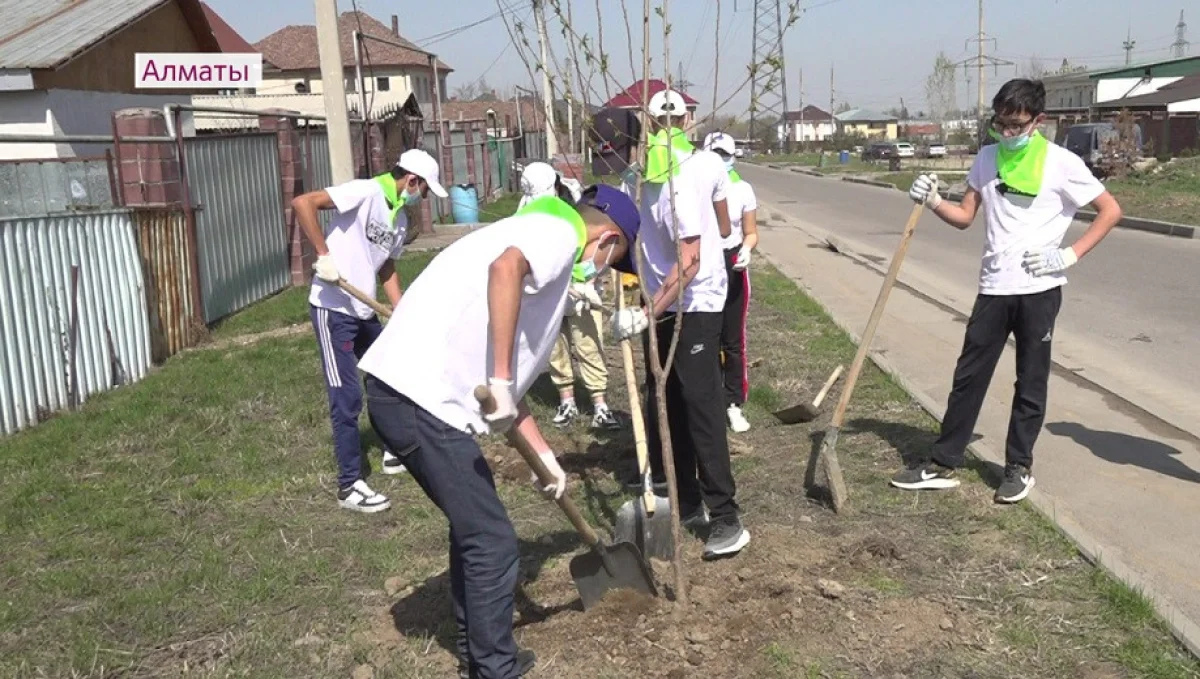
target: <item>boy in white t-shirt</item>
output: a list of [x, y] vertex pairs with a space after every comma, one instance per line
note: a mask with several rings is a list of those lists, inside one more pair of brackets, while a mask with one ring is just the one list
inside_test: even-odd
[[[740, 519], [728, 447], [720, 359], [720, 342], [728, 281], [721, 238], [730, 234], [727, 211], [728, 173], [719, 156], [708, 150], [694, 150], [671, 120], [681, 117], [685, 104], [677, 92], [660, 92], [648, 104], [659, 130], [649, 137], [641, 200], [642, 246], [637, 258], [637, 271], [652, 299], [647, 307], [626, 308], [614, 316], [614, 335], [617, 341], [644, 331], [654, 318], [660, 357], [664, 361], [673, 337], [679, 291], [682, 287], [682, 316], [679, 341], [667, 379], [667, 402], [681, 516], [690, 529], [709, 528], [703, 558], [711, 559], [738, 554], [751, 538]], [[647, 438], [654, 485], [665, 484], [653, 375], [647, 362]], [[643, 343], [646, 356], [650, 356], [648, 338]], [[677, 239], [682, 257], [677, 258]]]
[[[442, 198], [448, 194], [440, 184], [437, 162], [426, 152], [415, 149], [402, 153], [394, 169], [371, 179], [359, 179], [299, 196], [293, 201], [297, 222], [317, 253], [309, 301], [311, 321], [317, 338], [329, 403], [335, 454], [338, 464], [338, 503], [343, 508], [368, 513], [380, 512], [390, 507], [389, 499], [369, 488], [362, 475], [362, 454], [358, 420], [363, 405], [357, 362], [383, 329], [374, 311], [338, 287], [339, 278], [374, 297], [378, 278], [394, 308], [403, 295], [393, 261], [401, 255], [409, 226], [403, 207], [413, 205], [430, 191]], [[383, 473], [398, 474], [406, 470], [396, 455], [384, 448]], [[320, 209], [336, 209], [328, 233], [323, 230], [317, 216]]]
[[728, 280], [721, 339], [723, 381], [727, 419], [731, 430], [738, 433], [748, 431], [750, 426], [741, 409], [748, 396], [748, 366], [746, 356], [747, 333], [746, 326], [751, 293], [749, 269], [751, 254], [758, 241], [756, 221], [757, 200], [753, 187], [734, 170], [736, 145], [732, 136], [716, 131], [705, 138], [704, 147], [720, 156], [724, 162], [731, 182], [727, 196], [731, 227], [731, 235], [723, 239], [724, 258]]
[[[1032, 450], [1044, 421], [1054, 325], [1061, 306], [1064, 271], [1093, 249], [1115, 226], [1123, 215], [1117, 202], [1075, 154], [1045, 139], [1036, 129], [1044, 120], [1045, 89], [1042, 82], [1015, 78], [1004, 85], [994, 98], [989, 133], [998, 143], [982, 147], [969, 174], [968, 187], [960, 205], [954, 205], [938, 196], [936, 175], [918, 177], [909, 193], [913, 200], [929, 207], [940, 219], [961, 230], [969, 227], [982, 207], [985, 217], [986, 241], [981, 265], [979, 292], [967, 326], [940, 435], [930, 455], [912, 462], [893, 477], [891, 484], [902, 489], [945, 489], [960, 485], [954, 470], [960, 467], [996, 365], [1011, 334], [1015, 339], [1017, 376], [1007, 439], [1005, 476], [995, 495], [996, 502], [1015, 503], [1025, 498], [1034, 485]], [[1077, 210], [1094, 203], [1098, 214], [1085, 232], [1071, 247], [1059, 248]]]
[[[474, 436], [514, 429], [538, 455], [557, 481], [542, 492], [557, 498], [565, 491], [566, 476], [525, 405], [524, 396], [547, 364], [561, 324], [574, 269], [578, 267], [593, 277], [627, 259], [627, 243], [637, 236], [638, 214], [631, 201], [614, 189], [605, 200], [590, 200], [586, 194], [579, 208], [553, 195], [534, 199], [514, 215], [471, 233], [442, 251], [414, 281], [396, 308], [397, 321], [390, 323], [362, 359], [371, 425], [393, 450], [402, 451], [403, 460], [416, 482], [450, 520], [450, 588], [458, 631], [460, 676], [508, 679], [524, 675], [535, 663], [532, 652], [517, 649], [512, 628], [519, 559], [516, 533], [497, 494], [491, 470]], [[486, 383], [497, 406], [491, 414], [484, 414], [472, 391]]]

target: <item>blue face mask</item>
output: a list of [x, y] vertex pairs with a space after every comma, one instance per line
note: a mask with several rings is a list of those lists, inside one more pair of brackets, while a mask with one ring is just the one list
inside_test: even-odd
[[1009, 151], [1016, 151], [1025, 148], [1028, 144], [1031, 138], [1030, 132], [1012, 137], [1006, 137], [1000, 136], [997, 141], [1003, 148]]
[[735, 163], [735, 158], [731, 156], [723, 161], [727, 170], [733, 170]]
[[[596, 278], [600, 273], [601, 267], [595, 263], [595, 253], [592, 258], [575, 265], [573, 269], [573, 274], [581, 279], [585, 282], [590, 282]], [[610, 258], [612, 254], [612, 250], [610, 249], [603, 265], [604, 269], [608, 267]]]
[[405, 191], [403, 195], [403, 206], [410, 206], [418, 204], [422, 197], [420, 190], [412, 192]]

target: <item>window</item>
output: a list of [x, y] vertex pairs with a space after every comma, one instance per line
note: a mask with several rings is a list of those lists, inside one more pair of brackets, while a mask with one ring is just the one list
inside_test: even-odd
[[390, 81], [389, 77], [377, 77], [376, 80], [375, 87], [376, 91], [385, 92], [390, 90]]
[[357, 80], [354, 78], [346, 78], [345, 81], [344, 88], [347, 93], [357, 93]]

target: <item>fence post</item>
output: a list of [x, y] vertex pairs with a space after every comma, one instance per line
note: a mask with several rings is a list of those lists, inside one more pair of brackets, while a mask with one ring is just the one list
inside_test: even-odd
[[474, 121], [464, 124], [464, 147], [466, 152], [467, 170], [467, 183], [476, 185], [477, 192], [480, 187], [479, 183], [477, 180], [477, 171], [475, 159], [475, 154], [473, 134]]
[[485, 121], [483, 126], [482, 133], [483, 140], [481, 144], [482, 150], [483, 172], [483, 203], [487, 203], [490, 201], [492, 189], [492, 177], [490, 153], [489, 147], [490, 143], [490, 137], [488, 133], [488, 127]]
[[[444, 187], [450, 187], [455, 181], [455, 177], [453, 161], [453, 150], [450, 145], [452, 139], [450, 132], [450, 121], [442, 120], [439, 132], [439, 143], [441, 147], [441, 164], [439, 173], [443, 178], [441, 182]], [[453, 214], [449, 199], [441, 199], [442, 215], [447, 216]]]
[[293, 114], [297, 112], [280, 109], [267, 109], [258, 119], [260, 130], [274, 132], [277, 142], [284, 221], [283, 226], [287, 244], [287, 255], [292, 286], [302, 286], [309, 283], [312, 264], [315, 260], [315, 253], [297, 226], [291, 202], [294, 198], [314, 188], [303, 183], [306, 176], [303, 165], [303, 154], [296, 125], [296, 119], [282, 114]]
[[[134, 143], [118, 141], [114, 144], [119, 163], [117, 175], [121, 182], [120, 193], [123, 205], [178, 204], [182, 202], [179, 159], [166, 143]], [[146, 136], [165, 137], [169, 134], [163, 110], [148, 108], [130, 108], [117, 111], [113, 114], [114, 139], [131, 136]]]

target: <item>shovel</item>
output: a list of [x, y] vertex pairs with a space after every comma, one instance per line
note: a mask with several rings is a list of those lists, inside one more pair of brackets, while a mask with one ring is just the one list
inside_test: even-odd
[[384, 319], [390, 318], [391, 310], [379, 302], [348, 282], [344, 278], [340, 278], [337, 283], [340, 288], [356, 299], [369, 307]]
[[[569, 568], [585, 610], [599, 602], [608, 591], [615, 589], [630, 589], [649, 596], [659, 596], [649, 567], [641, 553], [632, 543], [624, 542], [608, 545], [584, 519], [568, 495], [564, 493], [556, 502], [591, 550], [572, 559]], [[508, 439], [544, 486], [553, 483], [554, 479], [525, 439], [514, 430], [509, 430]], [[495, 409], [495, 404], [487, 387], [480, 385], [473, 391], [485, 414]]]
[[[655, 494], [652, 485], [645, 426], [636, 377], [630, 340], [626, 339], [620, 343], [635, 439], [635, 443], [642, 494], [640, 498], [626, 502], [617, 512], [614, 534], [615, 541], [633, 543], [646, 557], [669, 561], [675, 554], [669, 500]], [[617, 272], [613, 271], [613, 278], [618, 310], [625, 308], [624, 294], [620, 287]]]
[[843, 371], [843, 366], [839, 365], [827, 380], [811, 404], [803, 403], [773, 413], [776, 418], [783, 424], [787, 425], [810, 422], [817, 418], [820, 412], [820, 406], [827, 394]]

